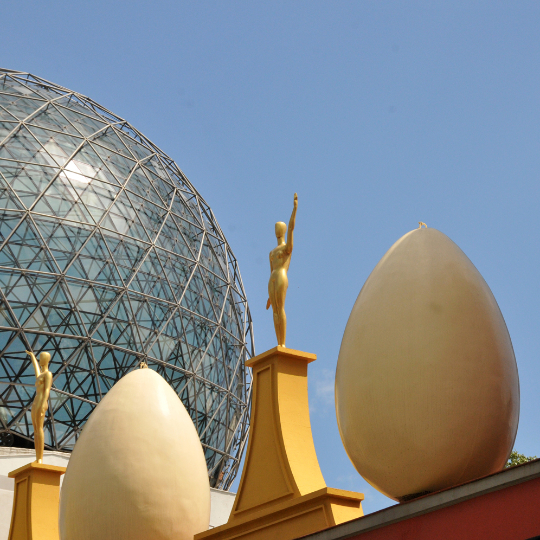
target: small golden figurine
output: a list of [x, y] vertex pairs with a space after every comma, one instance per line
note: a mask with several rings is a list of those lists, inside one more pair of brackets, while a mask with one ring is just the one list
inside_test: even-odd
[[423, 227], [427, 228], [427, 225], [423, 222], [417, 222], [419, 223], [419, 227], [418, 227], [419, 229]]
[[44, 424], [45, 416], [48, 406], [48, 401], [53, 379], [52, 373], [49, 371], [48, 367], [51, 357], [49, 353], [45, 352], [41, 352], [39, 356], [39, 364], [33, 352], [26, 351], [32, 361], [36, 376], [36, 395], [34, 399], [31, 411], [31, 417], [34, 430], [34, 438], [37, 463], [43, 463], [44, 445]]
[[[285, 347], [286, 333], [286, 316], [284, 307], [288, 283], [287, 273], [290, 263], [293, 246], [293, 233], [295, 225], [295, 220], [298, 203], [297, 193], [294, 193], [294, 206], [289, 223], [288, 230], [285, 223], [281, 222], [276, 223], [275, 230], [278, 246], [271, 251], [269, 255], [271, 272], [268, 288], [269, 298], [267, 302], [266, 310], [272, 305], [274, 324], [278, 345]], [[287, 232], [287, 242], [285, 242], [285, 232]]]

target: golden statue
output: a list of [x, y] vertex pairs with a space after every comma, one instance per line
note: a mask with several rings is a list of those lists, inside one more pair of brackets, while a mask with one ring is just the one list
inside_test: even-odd
[[423, 222], [417, 222], [419, 223], [419, 227], [418, 227], [419, 229], [423, 227], [426, 228], [427, 228], [427, 225]]
[[[288, 230], [285, 223], [281, 222], [276, 223], [275, 230], [278, 246], [271, 251], [269, 255], [271, 272], [268, 288], [269, 298], [267, 302], [266, 310], [272, 305], [274, 324], [278, 345], [285, 347], [286, 331], [286, 316], [284, 307], [288, 283], [287, 273], [290, 263], [293, 246], [293, 233], [298, 202], [297, 194], [295, 192], [294, 197], [294, 206], [289, 223]], [[285, 232], [287, 232], [287, 242], [285, 242]]]
[[41, 464], [43, 462], [44, 446], [44, 424], [45, 416], [48, 406], [48, 400], [53, 380], [52, 374], [48, 368], [51, 356], [48, 352], [41, 352], [39, 356], [39, 364], [33, 352], [26, 351], [32, 361], [36, 376], [36, 395], [34, 399], [31, 411], [31, 417], [34, 430], [34, 436], [36, 456], [36, 462]]

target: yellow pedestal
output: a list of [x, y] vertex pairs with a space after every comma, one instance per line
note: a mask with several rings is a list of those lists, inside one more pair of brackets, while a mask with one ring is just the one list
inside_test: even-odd
[[34, 462], [9, 473], [9, 477], [15, 479], [15, 486], [13, 506], [10, 530], [8, 540], [59, 540], [58, 521], [60, 482], [60, 477], [67, 469], [63, 467], [41, 464]]
[[257, 540], [269, 539], [290, 540], [362, 516], [361, 502], [364, 498], [363, 494], [327, 488], [320, 470], [314, 447], [309, 415], [307, 379], [307, 365], [316, 359], [315, 355], [278, 346], [246, 362], [246, 366], [253, 368], [253, 395], [249, 442], [242, 477], [231, 515], [227, 524], [196, 535], [194, 540], [224, 540], [228, 539]]

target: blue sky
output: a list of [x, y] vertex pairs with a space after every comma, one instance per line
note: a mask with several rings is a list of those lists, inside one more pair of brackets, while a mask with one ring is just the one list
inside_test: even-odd
[[540, 3], [532, 2], [351, 2], [289, 1], [261, 2], [107, 1], [82, 2], [9, 0], [2, 3], [1, 67], [30, 72], [87, 95], [130, 122], [173, 158], [212, 207], [239, 261], [253, 316], [258, 353], [275, 345], [271, 314], [265, 311], [268, 273], [267, 253], [274, 247], [273, 223], [289, 219], [294, 191], [299, 197], [295, 249], [289, 274], [290, 284], [287, 300], [288, 346], [317, 353], [318, 361], [310, 366], [310, 401], [314, 438], [321, 466], [328, 486], [365, 492], [367, 513], [393, 503], [363, 481], [346, 457], [335, 422], [333, 380], [342, 334], [354, 301], [366, 278], [387, 249], [421, 220], [450, 236], [481, 271], [498, 301], [512, 337], [520, 374], [521, 414], [516, 447], [522, 453], [540, 455], [539, 270]]

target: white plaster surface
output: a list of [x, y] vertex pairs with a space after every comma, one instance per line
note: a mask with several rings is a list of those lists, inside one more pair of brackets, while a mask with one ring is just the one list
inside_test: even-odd
[[225, 524], [228, 520], [232, 509], [236, 494], [231, 492], [222, 491], [217, 489], [211, 488], [211, 501], [210, 528], [213, 528]]
[[[8, 473], [21, 467], [35, 460], [35, 450], [16, 448], [10, 448], [0, 447], [0, 540], [7, 540], [9, 532], [14, 492], [14, 480], [7, 477]], [[236, 494], [211, 488], [211, 501], [210, 528], [214, 528], [227, 522], [233, 505]], [[69, 460], [70, 454], [66, 453], [44, 451], [44, 462], [48, 464], [66, 467]]]

